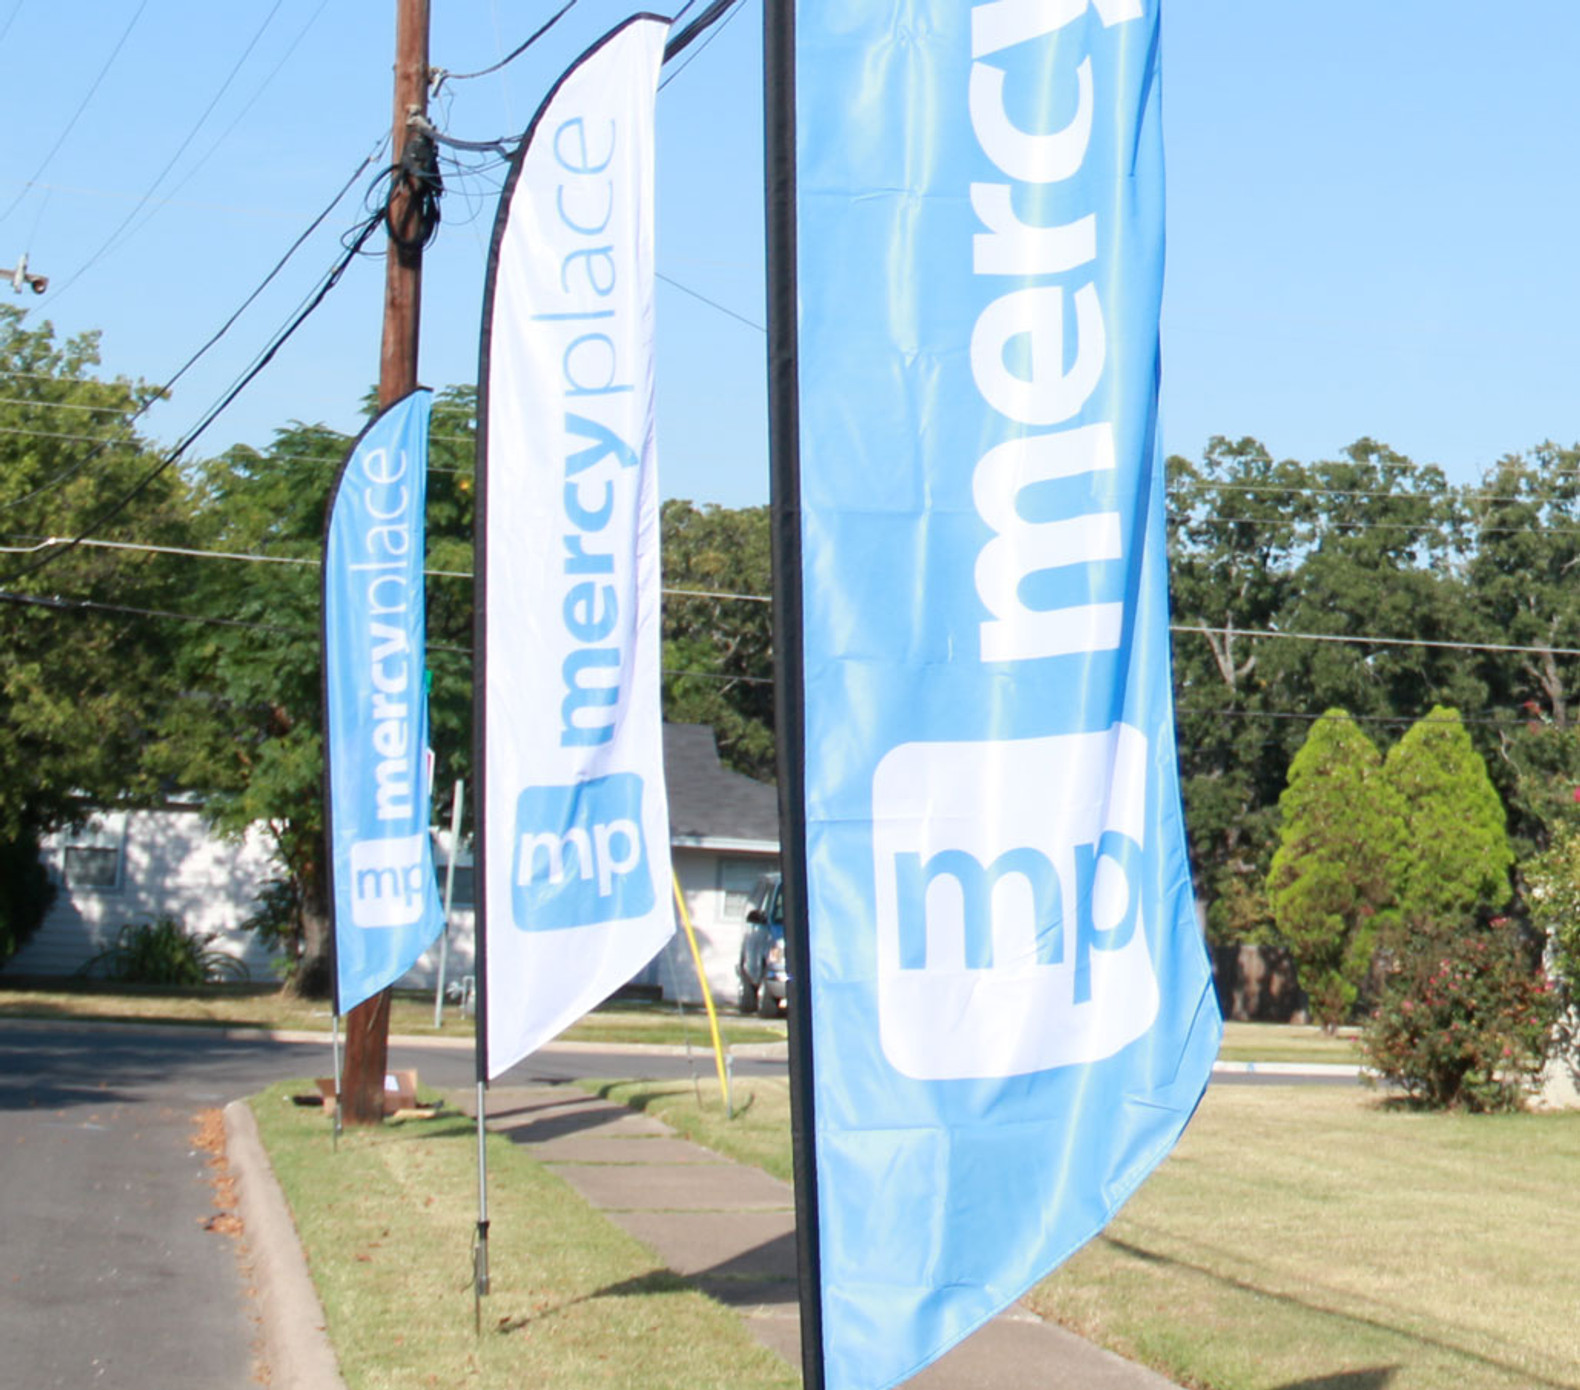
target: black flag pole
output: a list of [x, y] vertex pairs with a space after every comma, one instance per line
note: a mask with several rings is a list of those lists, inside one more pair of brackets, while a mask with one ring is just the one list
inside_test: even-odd
[[803, 1387], [824, 1390], [818, 1196], [816, 1183], [805, 839], [805, 801], [796, 248], [795, 0], [764, 0], [764, 64], [769, 447], [771, 480], [775, 710], [787, 966], [790, 1084]]

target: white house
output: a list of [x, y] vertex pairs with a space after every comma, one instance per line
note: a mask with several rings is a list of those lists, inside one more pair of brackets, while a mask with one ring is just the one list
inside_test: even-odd
[[[172, 916], [190, 932], [215, 935], [210, 946], [241, 958], [256, 981], [275, 977], [274, 962], [241, 925], [254, 910], [261, 887], [277, 873], [265, 833], [259, 827], [239, 843], [213, 835], [196, 807], [173, 804], [159, 810], [99, 813], [81, 830], [48, 837], [40, 855], [59, 891], [42, 927], [4, 967], [9, 975], [66, 976], [112, 945], [122, 925]], [[734, 1001], [737, 957], [748, 895], [759, 874], [777, 867], [779, 845], [776, 789], [722, 767], [710, 727], [698, 725], [665, 725], [664, 746], [673, 857], [713, 993], [722, 1004]], [[474, 974], [473, 913], [474, 889], [470, 855], [458, 856], [445, 966], [447, 980], [460, 981]], [[660, 988], [666, 998], [700, 1002], [700, 989], [684, 935], [680, 935], [633, 979], [634, 984]], [[401, 987], [433, 989], [436, 985], [440, 951], [436, 945], [400, 983]], [[439, 871], [443, 888], [448, 831], [439, 834]]]
[[241, 925], [253, 911], [261, 888], [277, 873], [268, 837], [257, 828], [238, 843], [215, 835], [198, 807], [174, 802], [160, 809], [95, 813], [83, 828], [46, 837], [40, 857], [58, 892], [40, 928], [3, 967], [10, 976], [67, 976], [113, 945], [121, 927], [171, 916], [193, 935], [215, 934], [209, 946], [240, 958], [253, 979], [268, 980], [276, 973], [268, 952]]
[[[706, 725], [664, 725], [664, 756], [673, 861], [716, 1003], [733, 1003], [737, 985], [735, 971], [748, 895], [760, 875], [779, 866], [777, 791], [771, 786], [722, 767], [712, 729]], [[446, 981], [458, 981], [474, 974], [473, 912], [475, 893], [470, 856], [464, 853], [458, 858], [445, 965]], [[695, 968], [683, 933], [679, 932], [665, 950], [630, 982], [661, 990], [663, 997], [693, 1004], [702, 1001]], [[436, 986], [440, 951], [436, 945], [401, 982], [402, 987], [432, 989]], [[449, 836], [440, 832], [438, 864], [442, 893]]]

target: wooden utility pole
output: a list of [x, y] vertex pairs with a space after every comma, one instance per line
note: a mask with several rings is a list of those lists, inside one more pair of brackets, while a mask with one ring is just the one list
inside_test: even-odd
[[[390, 236], [388, 242], [379, 382], [379, 404], [383, 409], [417, 387], [422, 255], [421, 209], [410, 180], [396, 176], [391, 183], [389, 221], [402, 237]], [[387, 988], [351, 1010], [346, 1017], [346, 1052], [341, 1101], [342, 1115], [347, 1124], [379, 1124], [383, 1118], [384, 1082], [387, 1069], [390, 992]], [[397, 0], [392, 151], [397, 165], [414, 134], [412, 116], [426, 117], [429, 70], [429, 0]]]

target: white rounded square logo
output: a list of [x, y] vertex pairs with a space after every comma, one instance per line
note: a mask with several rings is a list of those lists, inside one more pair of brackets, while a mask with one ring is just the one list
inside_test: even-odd
[[369, 929], [411, 926], [421, 919], [426, 901], [426, 889], [431, 873], [426, 864], [427, 835], [421, 834], [353, 842], [350, 853], [352, 926]]
[[880, 1039], [886, 1058], [904, 1075], [923, 1080], [1003, 1077], [1102, 1060], [1148, 1032], [1158, 1013], [1159, 991], [1142, 921], [1140, 870], [1145, 837], [1148, 741], [1137, 728], [1117, 723], [1107, 731], [1019, 740], [904, 744], [885, 755], [873, 779]]

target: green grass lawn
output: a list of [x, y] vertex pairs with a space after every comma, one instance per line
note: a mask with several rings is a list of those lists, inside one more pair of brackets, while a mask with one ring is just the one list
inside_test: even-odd
[[[1580, 1115], [1480, 1117], [1420, 1114], [1393, 1109], [1368, 1089], [1214, 1086], [1178, 1148], [1102, 1236], [1026, 1298], [1036, 1311], [1187, 1385], [1213, 1390], [1478, 1390], [1483, 1387], [1580, 1387], [1580, 1320], [1573, 1311], [1580, 1282], [1580, 1209], [1572, 1198], [1580, 1171]], [[587, 1083], [588, 1088], [659, 1116], [690, 1138], [784, 1178], [789, 1174], [788, 1104], [783, 1084], [754, 1079], [737, 1093], [737, 1119], [726, 1121], [715, 1085], [703, 1085], [700, 1107], [691, 1084]]]
[[347, 1131], [334, 1153], [323, 1114], [289, 1104], [289, 1095], [312, 1087], [299, 1081], [272, 1088], [252, 1102], [262, 1135], [291, 1207], [349, 1390], [423, 1390], [461, 1386], [506, 1390], [535, 1386], [603, 1390], [794, 1390], [798, 1379], [783, 1362], [751, 1341], [738, 1317], [658, 1266], [651, 1255], [519, 1148], [502, 1139], [489, 1139], [492, 1296], [485, 1300], [482, 1336], [475, 1336], [470, 1251], [476, 1212], [475, 1126], [462, 1116], [389, 1124], [375, 1130]]
[[[188, 989], [139, 987], [73, 980], [52, 981], [47, 987], [17, 987], [0, 979], [0, 1018], [51, 1019], [78, 1018], [186, 1025], [248, 1027], [328, 1033], [332, 1024], [326, 1001], [300, 999], [272, 985], [208, 986]], [[711, 1050], [711, 1036], [705, 1013], [696, 1005], [679, 1012], [675, 1006], [619, 1002], [595, 1010], [560, 1036], [565, 1041], [681, 1045]], [[442, 1028], [434, 1028], [432, 996], [397, 992], [391, 1004], [391, 1033], [400, 1035], [472, 1038], [475, 1020], [447, 1006]], [[783, 1040], [785, 1024], [743, 1017], [721, 1008], [718, 1017], [725, 1045]]]
[[1227, 1022], [1219, 1057], [1226, 1061], [1298, 1062], [1325, 1064], [1361, 1064], [1363, 1060], [1357, 1041], [1359, 1030], [1353, 1027], [1341, 1028], [1335, 1035], [1327, 1035], [1316, 1025]]

